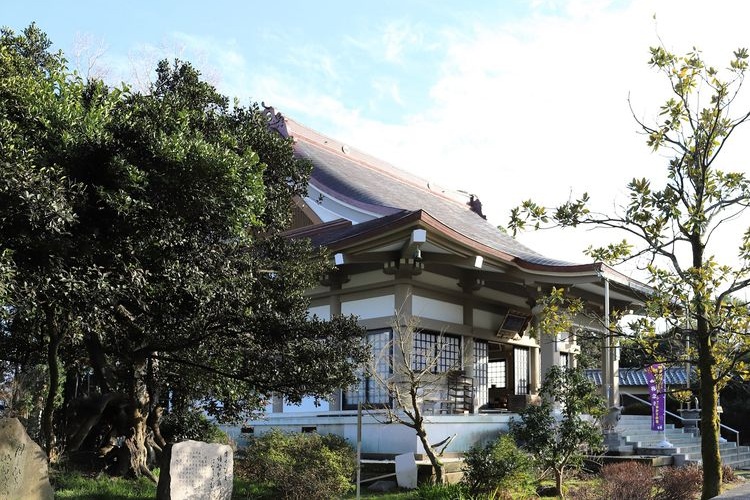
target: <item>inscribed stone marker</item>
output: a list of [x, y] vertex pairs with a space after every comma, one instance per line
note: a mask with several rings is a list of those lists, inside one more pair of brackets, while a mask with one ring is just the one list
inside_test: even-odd
[[404, 454], [398, 455], [395, 458], [395, 466], [398, 486], [402, 488], [413, 489], [417, 489], [418, 470], [413, 453], [408, 453]]
[[15, 418], [1, 418], [0, 423], [0, 499], [48, 500], [52, 500], [54, 495], [52, 488], [49, 482], [47, 457], [42, 448], [31, 440], [19, 420]]
[[167, 446], [164, 451], [164, 456], [157, 489], [157, 500], [230, 500], [233, 486], [233, 452], [230, 446], [189, 440]]

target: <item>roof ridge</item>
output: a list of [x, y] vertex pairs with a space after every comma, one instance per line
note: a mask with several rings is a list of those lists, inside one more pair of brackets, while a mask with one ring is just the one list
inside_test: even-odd
[[319, 223], [288, 230], [282, 232], [282, 235], [288, 237], [302, 237], [307, 236], [308, 233], [323, 231], [328, 231], [340, 228], [341, 227], [348, 227], [353, 225], [351, 221], [343, 218], [339, 218], [331, 221]]

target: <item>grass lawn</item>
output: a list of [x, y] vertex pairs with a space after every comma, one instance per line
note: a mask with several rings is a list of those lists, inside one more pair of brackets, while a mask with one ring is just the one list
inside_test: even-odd
[[[58, 471], [52, 473], [53, 485], [55, 492], [55, 499], [96, 500], [153, 500], [156, 496], [156, 485], [144, 478], [133, 480], [112, 477], [105, 475], [89, 476], [76, 472], [62, 472]], [[246, 500], [259, 497], [259, 491], [256, 486], [241, 479], [235, 477], [233, 491], [233, 500]]]
[[[55, 493], [55, 499], [88, 500], [153, 500], [156, 495], [156, 485], [147, 479], [143, 478], [132, 480], [111, 477], [106, 475], [89, 476], [76, 472], [53, 471], [52, 476]], [[237, 500], [245, 500], [262, 497], [263, 492], [257, 486], [239, 478], [235, 477], [232, 499]], [[407, 500], [414, 497], [410, 492], [386, 494], [368, 492], [363, 490], [360, 497], [364, 499], [393, 500]], [[355, 498], [356, 494], [350, 494], [347, 499]]]
[[55, 495], [55, 499], [96, 500], [153, 500], [156, 495], [156, 486], [149, 479], [130, 480], [115, 478], [104, 475], [93, 477], [89, 477], [73, 472], [58, 472], [53, 475]]
[[[131, 480], [110, 477], [105, 475], [89, 476], [76, 472], [52, 471], [52, 476], [56, 499], [93, 500], [153, 500], [156, 495], [156, 486], [147, 479]], [[269, 498], [263, 489], [242, 479], [235, 477], [232, 500], [247, 500], [255, 498]], [[362, 488], [361, 499], [380, 500], [412, 500], [416, 498], [416, 492], [373, 493]], [[565, 483], [569, 491], [585, 485], [597, 484], [598, 479], [591, 478], [572, 478]], [[736, 471], [737, 476], [741, 477], [741, 481], [723, 485], [726, 491], [750, 479], [750, 471]], [[344, 499], [353, 499], [357, 496], [353, 492]]]
[[[131, 480], [110, 477], [106, 475], [89, 476], [76, 472], [57, 471], [52, 473], [55, 493], [55, 499], [96, 500], [153, 500], [156, 495], [156, 486], [147, 479]], [[267, 491], [242, 479], [235, 477], [232, 500], [247, 500], [255, 498], [269, 498]], [[382, 493], [370, 492], [363, 488], [361, 492], [361, 499], [380, 500], [412, 500], [416, 498], [416, 493], [405, 491], [390, 493]], [[348, 499], [355, 499], [357, 495], [353, 492], [343, 498]]]
[[[369, 492], [364, 487], [361, 491], [360, 498], [365, 499], [392, 500], [409, 500], [414, 498], [414, 493], [410, 492], [379, 493]], [[356, 498], [356, 491], [343, 498], [347, 499], [352, 499]]]

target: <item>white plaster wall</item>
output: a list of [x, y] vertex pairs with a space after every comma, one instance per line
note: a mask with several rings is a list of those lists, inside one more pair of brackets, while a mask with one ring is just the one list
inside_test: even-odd
[[352, 314], [356, 315], [361, 319], [367, 319], [385, 317], [392, 317], [395, 313], [395, 296], [391, 294], [383, 296], [357, 300], [345, 301], [341, 302], [341, 310], [343, 315], [348, 315]]
[[322, 305], [308, 308], [308, 316], [311, 317], [317, 315], [320, 319], [325, 320], [330, 320], [330, 305]]
[[523, 297], [518, 296], [503, 292], [497, 291], [485, 286], [473, 293], [476, 297], [487, 299], [494, 302], [499, 302], [522, 309], [528, 308], [528, 305]]
[[504, 315], [479, 309], [473, 309], [473, 326], [479, 328], [490, 330], [496, 332], [499, 328], [504, 317]]
[[[446, 450], [448, 452], [464, 452], [477, 443], [483, 444], [495, 439], [502, 432], [507, 432], [512, 414], [473, 414], [471, 415], [436, 415], [427, 417], [426, 428], [430, 441], [435, 443], [455, 434], [456, 436]], [[272, 414], [261, 420], [249, 423], [255, 430], [255, 435], [261, 435], [276, 427], [285, 432], [300, 432], [303, 426], [314, 426], [319, 434], [335, 434], [346, 438], [352, 445], [356, 445], [357, 427], [356, 412], [333, 412], [330, 416], [318, 413]], [[373, 416], [364, 414], [362, 432], [362, 452], [394, 455], [408, 452], [423, 453], [421, 445], [413, 430], [397, 423], [389, 424], [380, 423]], [[241, 446], [246, 445], [245, 436], [241, 435], [239, 426], [220, 426]]]
[[316, 406], [314, 397], [307, 397], [302, 400], [301, 405], [290, 404], [285, 401], [283, 408], [283, 413], [308, 413], [312, 411], [327, 411], [330, 409], [328, 400], [322, 400], [318, 401], [318, 406]]
[[459, 324], [463, 324], [463, 306], [461, 305], [415, 295], [412, 298], [412, 313], [414, 316]]
[[422, 273], [414, 277], [413, 279], [418, 282], [427, 283], [431, 285], [439, 286], [453, 292], [460, 291], [460, 289], [457, 284], [458, 280], [454, 278], [441, 275], [440, 274], [423, 271]]
[[352, 275], [350, 277], [350, 281], [342, 284], [342, 289], [350, 288], [369, 285], [388, 282], [393, 280], [394, 277], [384, 274], [382, 270], [377, 270], [364, 273]]

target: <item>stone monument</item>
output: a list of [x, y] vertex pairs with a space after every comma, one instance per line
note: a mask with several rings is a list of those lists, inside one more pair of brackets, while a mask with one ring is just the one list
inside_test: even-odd
[[53, 499], [54, 493], [49, 481], [47, 457], [41, 447], [31, 440], [19, 420], [15, 418], [1, 418], [0, 423], [0, 499], [49, 500]]
[[233, 484], [233, 451], [229, 445], [213, 444], [190, 440], [165, 446], [157, 489], [157, 500], [231, 500]]
[[409, 489], [417, 489], [418, 469], [413, 453], [407, 453], [405, 454], [397, 455], [395, 458], [395, 467], [398, 487]]

